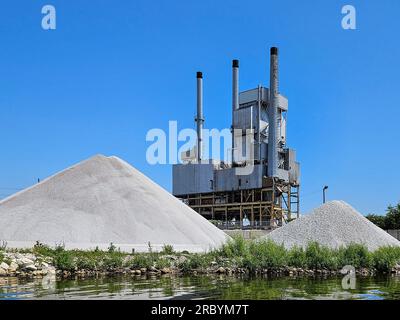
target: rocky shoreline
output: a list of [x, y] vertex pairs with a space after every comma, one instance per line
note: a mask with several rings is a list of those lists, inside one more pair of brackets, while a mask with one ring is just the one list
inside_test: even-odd
[[[31, 253], [5, 252], [3, 260], [0, 264], [0, 277], [38, 278], [48, 276], [53, 276], [58, 278], [81, 277], [106, 276], [123, 275], [144, 276], [158, 276], [166, 274], [180, 275], [187, 274], [195, 275], [199, 274], [208, 275], [214, 274], [225, 275], [260, 275], [283, 276], [295, 277], [300, 276], [324, 276], [322, 277], [342, 275], [341, 270], [337, 270], [317, 269], [313, 270], [293, 267], [285, 267], [269, 269], [261, 269], [251, 270], [244, 268], [220, 266], [217, 262], [212, 262], [210, 266], [205, 268], [192, 268], [183, 270], [177, 266], [185, 262], [186, 256], [170, 255], [163, 257], [172, 261], [171, 266], [160, 268], [153, 266], [146, 268], [138, 268], [133, 266], [129, 266], [129, 254], [126, 258], [126, 266], [113, 268], [101, 269], [74, 268], [74, 270], [67, 270], [57, 269], [54, 265], [51, 257], [42, 256]], [[377, 274], [376, 270], [372, 268], [361, 268], [355, 271], [358, 276], [373, 276]], [[400, 275], [400, 265], [396, 265], [388, 274]], [[224, 264], [228, 265], [230, 261], [225, 261]], [[175, 261], [180, 263], [173, 263]]]
[[0, 264], [0, 276], [5, 276], [30, 277], [52, 275], [56, 275], [57, 271], [55, 267], [52, 264], [52, 259], [48, 257], [37, 256], [31, 253], [23, 253], [5, 252], [4, 255], [3, 260]]

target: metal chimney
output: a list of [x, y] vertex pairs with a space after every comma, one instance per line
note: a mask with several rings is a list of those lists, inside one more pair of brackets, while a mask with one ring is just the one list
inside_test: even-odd
[[277, 177], [278, 163], [278, 121], [278, 113], [279, 93], [278, 88], [279, 84], [278, 73], [278, 48], [272, 47], [270, 51], [271, 55], [270, 60], [270, 77], [269, 100], [269, 114], [268, 112], [269, 120], [268, 147], [268, 176], [273, 177]]
[[234, 111], [239, 109], [239, 60], [232, 60], [232, 164], [234, 161]]
[[232, 109], [235, 110], [239, 109], [239, 60], [233, 60], [232, 63]]
[[203, 114], [203, 79], [202, 72], [197, 72], [197, 115], [196, 119], [197, 127], [197, 162], [200, 163], [202, 159], [202, 145], [203, 135], [202, 137], [203, 129], [203, 121], [204, 123]]

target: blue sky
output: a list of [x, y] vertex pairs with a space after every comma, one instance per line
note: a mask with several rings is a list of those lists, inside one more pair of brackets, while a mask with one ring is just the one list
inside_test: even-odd
[[[400, 44], [398, 38], [400, 27], [400, 2], [396, 0], [340, 1], [335, 0], [233, 1], [142, 1], [3, 0], [0, 5], [0, 136], [1, 146], [0, 169], [0, 197], [33, 184], [38, 177], [43, 178], [94, 154], [117, 155], [130, 163], [167, 189], [171, 190], [171, 167], [167, 165], [152, 166], [146, 163], [145, 153], [149, 143], [145, 141], [146, 132], [153, 128], [167, 129], [169, 120], [177, 120], [180, 128], [194, 127], [195, 101], [195, 72], [201, 70], [204, 74], [204, 109], [207, 128], [229, 128], [231, 119], [231, 59], [240, 59], [240, 90], [268, 84], [268, 51], [270, 46], [278, 46], [280, 50], [280, 91], [289, 98], [288, 129], [288, 145], [297, 150], [302, 172], [302, 211], [307, 211], [320, 204], [322, 185], [329, 184], [328, 199], [343, 199], [364, 213], [383, 212], [388, 204], [400, 201], [398, 182], [400, 178], [399, 161], [400, 75]], [[41, 28], [41, 7], [47, 4], [53, 4], [57, 11], [57, 30], [46, 31]], [[342, 30], [341, 25], [341, 7], [351, 3], [357, 10], [357, 30]]]

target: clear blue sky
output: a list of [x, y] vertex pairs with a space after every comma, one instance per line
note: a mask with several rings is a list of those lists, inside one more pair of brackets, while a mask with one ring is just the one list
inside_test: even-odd
[[[98, 153], [120, 156], [167, 189], [171, 190], [171, 166], [151, 166], [146, 163], [145, 152], [149, 144], [144, 138], [150, 128], [167, 128], [168, 120], [178, 120], [180, 128], [193, 127], [195, 110], [195, 71], [203, 70], [206, 128], [228, 128], [231, 120], [231, 59], [240, 58], [240, 84], [242, 90], [268, 83], [268, 48], [275, 45], [280, 47], [281, 92], [289, 98], [288, 131], [288, 144], [297, 150], [302, 169], [302, 210], [307, 211], [321, 203], [321, 186], [329, 184], [328, 199], [344, 199], [364, 213], [384, 211], [387, 205], [399, 202], [400, 76], [400, 4], [399, 0], [325, 1], [314, 0], [258, 1], [195, 1], [99, 0], [95, 1], [49, 0], [44, 1], [2, 0], [0, 6], [0, 136], [1, 146], [0, 169], [0, 197], [12, 193], [11, 188], [23, 188], [66, 167]], [[52, 3], [57, 9], [57, 30], [45, 31], [41, 28], [41, 7]], [[350, 3], [357, 8], [357, 30], [342, 30], [341, 25], [341, 7]]]

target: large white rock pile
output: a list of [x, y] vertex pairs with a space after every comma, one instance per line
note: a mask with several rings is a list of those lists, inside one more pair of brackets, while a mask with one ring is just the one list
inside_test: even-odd
[[374, 250], [383, 246], [399, 246], [400, 242], [386, 232], [375, 225], [344, 201], [331, 201], [314, 210], [309, 214], [305, 215], [270, 233], [266, 237], [280, 244], [284, 244], [285, 248], [290, 248], [294, 246], [305, 247], [311, 242], [317, 242], [325, 246], [332, 248], [337, 248], [354, 243], [363, 244], [367, 246], [369, 250]]
[[97, 247], [106, 249], [111, 243], [125, 251], [147, 251], [149, 241], [152, 249], [157, 250], [165, 244], [172, 245], [175, 250], [202, 251], [221, 245], [228, 238], [224, 233], [140, 172], [119, 158], [98, 155], [62, 171], [34, 186], [0, 201], [0, 241], [6, 241], [9, 247], [30, 247], [37, 241], [50, 245], [63, 244], [68, 248], [88, 249]]

